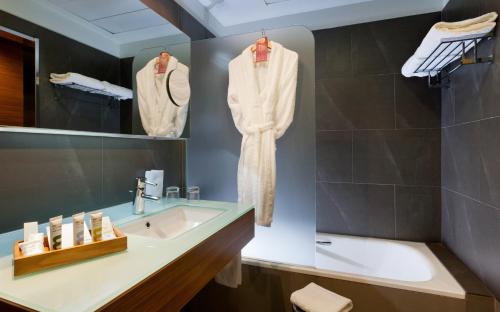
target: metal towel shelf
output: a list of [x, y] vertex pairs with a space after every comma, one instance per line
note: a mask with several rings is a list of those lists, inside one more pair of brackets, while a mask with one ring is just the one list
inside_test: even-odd
[[54, 86], [59, 87], [65, 87], [74, 89], [94, 94], [97, 94], [110, 97], [116, 100], [121, 100], [120, 97], [115, 94], [98, 89], [92, 88], [85, 86], [73, 83], [69, 83], [71, 84], [54, 84]]
[[[490, 40], [494, 38], [494, 33], [487, 33], [485, 34], [475, 35], [449, 39], [443, 39], [441, 42], [433, 51], [416, 69], [414, 73], [426, 73], [428, 78], [428, 83], [429, 87], [441, 87], [449, 85], [449, 76], [463, 65], [477, 64], [482, 63], [491, 63], [494, 59], [493, 54], [482, 57], [478, 56], [478, 46], [481, 41], [486, 40]], [[453, 64], [450, 69], [447, 67]], [[471, 54], [469, 50], [473, 51]]]

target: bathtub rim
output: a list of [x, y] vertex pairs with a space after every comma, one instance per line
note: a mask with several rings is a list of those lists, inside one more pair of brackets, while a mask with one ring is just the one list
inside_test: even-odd
[[[351, 273], [347, 273], [336, 271], [323, 269], [319, 269], [313, 266], [298, 265], [289, 263], [280, 263], [267, 260], [245, 257], [242, 258], [242, 263], [254, 266], [291, 272], [337, 279], [386, 287], [411, 291], [465, 300], [466, 296], [466, 292], [444, 265], [429, 248], [425, 243], [375, 238], [368, 237], [370, 239], [402, 243], [417, 246], [421, 249], [425, 250], [424, 254], [429, 260], [433, 267], [431, 268], [435, 274], [431, 280], [425, 281], [401, 281], [378, 277], [374, 277]], [[439, 277], [443, 278], [447, 281], [453, 284], [445, 289], [437, 285], [433, 285]], [[325, 233], [316, 233], [319, 235], [327, 235], [345, 237], [360, 238], [367, 239], [363, 237]]]
[[[373, 278], [371, 277], [332, 271], [317, 269], [313, 267], [304, 266], [280, 263], [273, 262], [265, 260], [256, 259], [246, 258], [242, 258], [242, 263], [245, 264], [258, 267], [281, 270], [295, 273], [299, 273], [323, 277], [361, 283], [391, 288], [411, 291], [435, 295], [465, 300], [465, 292], [462, 294], [458, 294], [453, 292], [424, 289], [419, 287], [414, 287], [407, 285], [401, 285], [397, 282], [387, 279], [387, 281], [382, 281], [383, 278]], [[419, 282], [410, 282], [413, 283], [421, 283]]]

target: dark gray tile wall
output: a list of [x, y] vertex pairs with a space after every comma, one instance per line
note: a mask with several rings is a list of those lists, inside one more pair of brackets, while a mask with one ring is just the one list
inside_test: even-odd
[[425, 79], [405, 79], [400, 74], [401, 66], [414, 51], [431, 26], [441, 19], [440, 13], [432, 13], [339, 28], [315, 31], [316, 49], [317, 206], [317, 230], [323, 232], [422, 241], [440, 241], [441, 212], [440, 195], [441, 95], [439, 90], [428, 88]]
[[[500, 127], [500, 60], [499, 54], [500, 42], [496, 40], [489, 43], [484, 42], [481, 49], [486, 53], [496, 48], [495, 62], [491, 64], [481, 64], [463, 67], [453, 74], [450, 87], [442, 89], [442, 236], [444, 243], [456, 254], [482, 279], [498, 298], [500, 298]], [[500, 1], [494, 0], [471, 1], [461, 0], [451, 0], [443, 11], [443, 21], [453, 21], [473, 17], [491, 11], [500, 12]]]
[[37, 220], [45, 223], [50, 217], [60, 214], [67, 216], [80, 211], [88, 211], [130, 201], [131, 197], [128, 191], [133, 187], [134, 177], [143, 176], [146, 169], [164, 169], [166, 176], [165, 185], [184, 185], [184, 141], [155, 141], [135, 139], [107, 138], [76, 136], [10, 133], [0, 132], [0, 169], [3, 177], [0, 181], [0, 233], [23, 227], [23, 222]]

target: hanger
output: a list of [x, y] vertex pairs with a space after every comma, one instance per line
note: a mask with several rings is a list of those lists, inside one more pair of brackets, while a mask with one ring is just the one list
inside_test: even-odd
[[155, 65], [156, 73], [159, 74], [164, 74], [166, 71], [169, 60], [171, 56], [167, 51], [160, 51], [158, 59]]
[[256, 51], [256, 48], [257, 44], [267, 44], [268, 50], [271, 50], [272, 48], [271, 42], [269, 41], [264, 29], [262, 29], [262, 35], [251, 48], [251, 51], [254, 52]]

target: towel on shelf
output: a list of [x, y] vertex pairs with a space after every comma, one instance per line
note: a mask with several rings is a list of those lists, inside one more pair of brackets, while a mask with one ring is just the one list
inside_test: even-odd
[[76, 73], [70, 72], [63, 74], [51, 73], [49, 81], [54, 84], [70, 86], [71, 88], [93, 93], [111, 95], [120, 100], [133, 99], [133, 94], [132, 90], [116, 85], [110, 83], [106, 81], [102, 81]]
[[[460, 42], [451, 43], [450, 45], [444, 44], [436, 50], [442, 41], [446, 39], [458, 39], [463, 37], [477, 35], [477, 36], [484, 35], [492, 31], [496, 27], [497, 12], [491, 12], [478, 17], [458, 22], [439, 22], [434, 25], [427, 34], [413, 56], [410, 57], [402, 67], [402, 74], [406, 77], [410, 77], [414, 76], [421, 77], [428, 76], [428, 72], [414, 72], [418, 69], [419, 71], [425, 68], [430, 69], [437, 67], [441, 67], [459, 58], [461, 55], [462, 50]], [[469, 45], [466, 49], [466, 52], [473, 47], [472, 40], [466, 40], [464, 44]], [[438, 56], [434, 59], [427, 60], [420, 69], [419, 67], [431, 54]], [[438, 71], [433, 71], [430, 75], [435, 76]]]
[[295, 305], [306, 312], [347, 312], [353, 309], [352, 301], [349, 299], [334, 293], [321, 287], [314, 283], [310, 283], [305, 287], [292, 293], [290, 300]]
[[133, 94], [132, 90], [116, 85], [110, 83], [106, 81], [101, 82], [104, 86], [104, 91], [116, 95], [121, 100], [133, 99]]
[[96, 79], [89, 77], [77, 73], [67, 72], [69, 73], [62, 74], [50, 73], [50, 82], [57, 84], [65, 85], [70, 84], [76, 84], [85, 87], [98, 90], [104, 90], [105, 88], [104, 84], [100, 81]]

